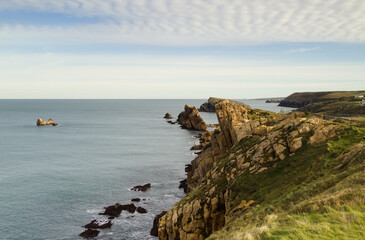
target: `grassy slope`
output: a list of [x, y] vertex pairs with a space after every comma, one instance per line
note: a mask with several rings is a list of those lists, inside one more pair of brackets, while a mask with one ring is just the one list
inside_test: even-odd
[[[209, 239], [365, 239], [365, 225], [365, 146], [358, 143], [365, 141], [365, 128], [349, 126], [344, 126], [341, 136], [329, 142], [312, 146], [306, 145], [294, 155], [285, 159], [276, 166], [258, 174], [250, 174], [244, 171], [230, 186], [226, 186], [223, 179], [221, 185], [232, 190], [232, 208], [244, 201], [254, 200], [257, 205], [239, 214], [238, 218], [230, 223], [222, 230], [212, 235]], [[253, 139], [244, 139], [238, 147], [246, 148]], [[221, 161], [222, 167], [226, 167], [224, 158]]]
[[285, 101], [300, 104], [305, 102], [305, 106], [300, 107], [299, 111], [305, 112], [306, 111], [314, 113], [320, 113], [330, 115], [340, 115], [344, 116], [349, 115], [354, 115], [359, 116], [365, 114], [365, 107], [361, 107], [361, 99], [353, 99], [353, 95], [365, 95], [365, 91], [336, 91], [332, 92], [311, 92], [295, 93], [283, 100]]

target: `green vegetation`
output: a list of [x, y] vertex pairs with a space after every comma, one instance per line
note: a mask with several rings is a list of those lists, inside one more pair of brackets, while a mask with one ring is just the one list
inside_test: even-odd
[[296, 107], [299, 108], [298, 111], [315, 113], [332, 116], [337, 116], [350, 118], [352, 120], [358, 120], [363, 121], [365, 116], [365, 107], [361, 105], [361, 100], [365, 98], [355, 98], [355, 95], [365, 95], [365, 90], [359, 91], [344, 91], [322, 92], [309, 92], [295, 93], [289, 96], [280, 102], [280, 106]]
[[[314, 145], [305, 145], [295, 154], [280, 162], [276, 167], [268, 169], [258, 174], [251, 174], [246, 171], [237, 177], [233, 183], [225, 188], [231, 190], [230, 203], [232, 209], [236, 207], [243, 201], [254, 200], [255, 206], [244, 210], [234, 217], [232, 222], [228, 223], [222, 230], [211, 235], [209, 239], [291, 239], [365, 239], [365, 128], [342, 124], [342, 130], [339, 136], [327, 142]], [[221, 169], [229, 167], [227, 161], [222, 161]], [[245, 147], [244, 141], [237, 147]], [[254, 144], [248, 141], [248, 145]]]

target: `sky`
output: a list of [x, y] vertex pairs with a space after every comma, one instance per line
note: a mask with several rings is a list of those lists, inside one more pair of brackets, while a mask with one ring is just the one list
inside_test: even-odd
[[365, 90], [365, 0], [170, 0], [0, 0], [0, 99], [7, 99], [146, 99], [207, 98], [211, 96], [237, 99], [287, 96], [294, 92], [312, 91]]

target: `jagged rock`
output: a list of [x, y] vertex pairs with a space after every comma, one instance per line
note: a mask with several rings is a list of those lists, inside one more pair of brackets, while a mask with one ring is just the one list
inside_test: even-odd
[[198, 109], [194, 106], [185, 105], [184, 111], [179, 114], [177, 122], [184, 128], [193, 130], [204, 131], [208, 131], [208, 128], [206, 124], [200, 115]]
[[102, 221], [92, 220], [94, 221], [91, 221], [88, 225], [87, 223], [84, 227], [83, 225], [84, 228], [93, 229], [102, 229], [111, 228], [112, 225], [111, 221], [106, 221], [108, 222]]
[[309, 144], [313, 144], [322, 142], [335, 136], [336, 136], [336, 131], [337, 127], [334, 125], [329, 125], [327, 126], [318, 126], [314, 129], [314, 133], [313, 136], [311, 136], [308, 142]]
[[164, 117], [166, 119], [172, 119], [173, 117], [168, 113], [166, 113]]
[[136, 211], [136, 207], [133, 203], [129, 204], [122, 205], [118, 203], [114, 204], [116, 205], [110, 205], [112, 206], [105, 207], [105, 209], [104, 213], [100, 213], [100, 215], [107, 215], [117, 217], [121, 214], [122, 211], [130, 211], [128, 212], [133, 213]]
[[293, 153], [297, 151], [298, 149], [302, 147], [302, 137], [297, 137], [299, 138], [294, 138], [293, 140], [288, 143], [290, 150], [291, 153]]
[[137, 207], [136, 211], [141, 214], [143, 214], [147, 213], [147, 210], [145, 208], [141, 207]]
[[166, 214], [166, 211], [161, 212], [160, 214], [156, 215], [154, 219], [153, 226], [150, 232], [150, 235], [158, 237], [158, 227], [159, 221], [162, 216]]
[[100, 232], [100, 231], [92, 229], [88, 229], [86, 230], [80, 234], [78, 235], [84, 238], [93, 238], [97, 237]]
[[55, 121], [51, 118], [47, 121], [44, 120], [40, 118], [36, 121], [37, 126], [43, 126], [48, 125], [57, 126], [58, 124], [54, 122]]
[[185, 180], [180, 181], [179, 189], [183, 189], [186, 194], [187, 192], [187, 179], [183, 179]]
[[140, 191], [144, 192], [148, 190], [150, 187], [151, 189], [151, 183], [147, 183], [149, 184], [142, 185], [138, 185], [132, 188], [131, 190], [136, 191]]

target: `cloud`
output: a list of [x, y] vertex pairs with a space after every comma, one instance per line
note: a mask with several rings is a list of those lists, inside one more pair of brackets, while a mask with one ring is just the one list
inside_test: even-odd
[[309, 52], [316, 51], [320, 49], [319, 47], [313, 47], [309, 48], [299, 48], [290, 50], [285, 52], [286, 53], [300, 53]]
[[98, 16], [102, 20], [95, 24], [82, 24], [76, 22], [72, 25], [49, 26], [46, 19], [43, 25], [22, 22], [18, 25], [13, 25], [3, 22], [0, 26], [0, 44], [24, 44], [24, 39], [30, 44], [40, 43], [61, 44], [105, 43], [187, 46], [196, 45], [235, 45], [274, 42], [365, 42], [365, 19], [362, 14], [365, 10], [365, 0], [330, 0], [326, 1], [314, 0], [221, 0], [116, 0], [65, 0], [61, 1], [37, 0], [8, 0], [0, 2], [0, 11], [31, 11], [41, 13], [54, 13], [60, 16], [65, 14], [82, 18]]

